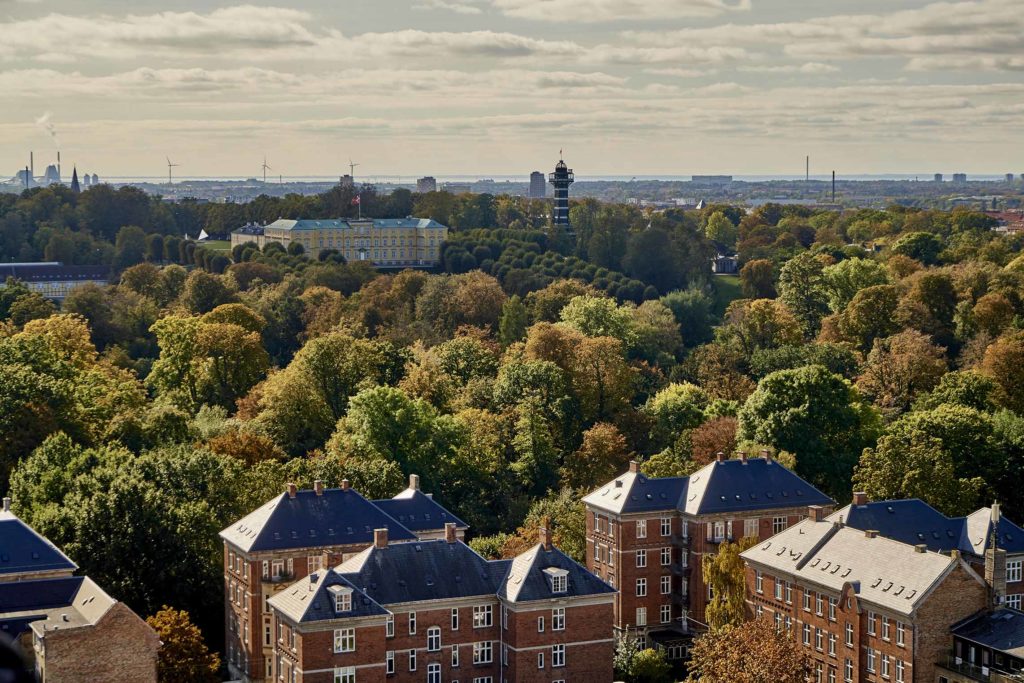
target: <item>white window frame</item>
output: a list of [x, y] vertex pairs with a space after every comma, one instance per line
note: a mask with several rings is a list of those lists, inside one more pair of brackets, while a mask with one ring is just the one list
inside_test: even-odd
[[551, 625], [552, 631], [564, 631], [566, 627], [566, 612], [564, 607], [552, 608]]
[[386, 674], [395, 674], [395, 653], [392, 649], [386, 652]]
[[441, 629], [437, 626], [432, 626], [428, 628], [427, 635], [427, 652], [439, 652], [441, 649]]
[[660, 578], [660, 594], [665, 595], [671, 594], [671, 576], [665, 575]]
[[355, 652], [356, 648], [356, 632], [355, 628], [334, 629], [334, 653], [346, 653]]
[[493, 605], [475, 605], [473, 608], [473, 628], [475, 629], [492, 627], [493, 623]]
[[636, 597], [647, 597], [647, 578], [636, 578]]
[[541, 651], [537, 653], [537, 668], [541, 670], [545, 668], [545, 652]]
[[669, 566], [671, 563], [671, 547], [663, 547], [660, 552], [660, 562], [661, 566]]
[[636, 520], [636, 538], [641, 539], [645, 539], [647, 536], [647, 522], [646, 518], [641, 520]]
[[545, 632], [545, 617], [540, 615], [537, 619], [537, 633], [541, 633]]
[[410, 611], [408, 614], [408, 631], [409, 635], [416, 635], [417, 620], [417, 616], [415, 611]]
[[647, 568], [647, 550], [636, 550], [636, 568]]
[[395, 635], [395, 628], [394, 615], [389, 614], [386, 618], [386, 638], [393, 638]]
[[451, 608], [451, 631], [459, 631], [459, 608]]
[[416, 671], [417, 667], [417, 651], [414, 649], [408, 649], [408, 655], [409, 671], [412, 672]]
[[773, 535], [780, 533], [785, 530], [788, 526], [788, 518], [784, 516], [777, 516], [773, 518]]
[[672, 520], [671, 517], [662, 517], [660, 521], [660, 531], [662, 537], [667, 537], [671, 535], [671, 524]]
[[552, 651], [551, 664], [552, 668], [557, 668], [566, 666], [566, 646], [563, 644], [557, 644], [552, 646]]
[[[336, 667], [334, 670], [334, 683], [356, 683], [356, 669], [352, 665], [347, 667]], [[294, 680], [294, 667], [292, 670], [292, 676]]]
[[428, 664], [427, 671], [427, 683], [441, 683], [441, 667], [440, 663], [433, 662]]
[[473, 643], [473, 664], [488, 664], [493, 662], [493, 641], [478, 641]]
[[1006, 579], [1007, 583], [1018, 582], [1022, 580], [1022, 574], [1024, 574], [1024, 560], [1017, 559], [1007, 561], [1006, 566]]
[[642, 627], [647, 625], [646, 607], [636, 607], [636, 626]]

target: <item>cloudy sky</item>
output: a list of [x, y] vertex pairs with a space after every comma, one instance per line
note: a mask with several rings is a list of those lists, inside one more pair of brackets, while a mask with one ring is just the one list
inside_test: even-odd
[[38, 167], [60, 145], [65, 161], [105, 176], [158, 175], [170, 155], [183, 175], [257, 175], [265, 153], [271, 166], [287, 176], [339, 174], [351, 158], [362, 164], [356, 175], [522, 174], [554, 164], [559, 148], [580, 175], [794, 174], [802, 172], [805, 153], [818, 173], [1024, 172], [1024, 13], [1021, 0], [515, 0], [296, 0], [256, 5], [224, 2], [132, 0], [0, 0], [0, 174], [11, 175], [34, 148]]

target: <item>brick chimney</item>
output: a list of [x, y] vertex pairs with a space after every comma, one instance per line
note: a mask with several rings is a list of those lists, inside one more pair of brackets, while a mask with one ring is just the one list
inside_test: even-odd
[[350, 483], [348, 479], [343, 479], [340, 483], [340, 488], [343, 490], [349, 490], [350, 488]]
[[388, 528], [379, 528], [374, 530], [374, 546], [377, 548], [386, 548], [388, 545]]
[[920, 553], [922, 554], [927, 552], [928, 546], [927, 548], [927, 544], [917, 544], [913, 547], [915, 547], [915, 552]]
[[738, 451], [738, 455], [739, 455], [741, 461], [744, 465], [748, 463], [748, 455], [746, 451]]
[[314, 480], [314, 491], [317, 496], [322, 496], [324, 489], [324, 484], [322, 480]]
[[879, 532], [876, 530], [865, 530], [865, 537], [869, 539], [873, 539], [877, 537]]
[[452, 522], [445, 523], [445, 539], [447, 543], [455, 543], [457, 540], [456, 524]]
[[760, 453], [763, 459], [764, 459], [768, 462], [772, 462], [773, 458], [769, 449], [761, 449]]
[[989, 587], [990, 607], [997, 608], [1003, 607], [1007, 590], [1006, 550], [998, 547], [998, 528], [1001, 517], [1000, 507], [998, 503], [994, 503], [991, 509], [991, 515], [990, 519], [991, 525], [985, 553], [985, 580]]
[[293, 499], [296, 498], [297, 492], [297, 487], [295, 483], [289, 482], [286, 486], [286, 490], [289, 498]]
[[854, 492], [853, 497], [852, 504], [855, 506], [862, 506], [867, 505], [868, 501], [868, 496], [866, 492]]
[[725, 462], [726, 458], [725, 453], [721, 451], [720, 451], [716, 453], [716, 462], [721, 463]]
[[11, 508], [11, 497], [4, 497], [2, 500], [2, 508], [4, 512], [9, 512]]
[[629, 464], [629, 472], [634, 473], [640, 473], [640, 468], [639, 463], [635, 460], [631, 460]]
[[410, 474], [408, 488], [415, 490], [419, 490], [420, 486], [420, 479], [419, 475], [415, 474]]
[[539, 529], [539, 541], [542, 545], [544, 550], [549, 552], [552, 548], [552, 544], [550, 526], [550, 518], [543, 518], [541, 527]]
[[825, 517], [825, 511], [823, 507], [818, 505], [812, 505], [808, 507], [808, 519], [815, 522], [823, 522]]

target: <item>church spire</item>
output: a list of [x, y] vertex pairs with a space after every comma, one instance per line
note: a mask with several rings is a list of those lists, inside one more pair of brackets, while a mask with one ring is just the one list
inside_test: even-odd
[[80, 187], [79, 180], [77, 174], [77, 168], [73, 166], [73, 173], [71, 181], [71, 191], [74, 193], [80, 193]]

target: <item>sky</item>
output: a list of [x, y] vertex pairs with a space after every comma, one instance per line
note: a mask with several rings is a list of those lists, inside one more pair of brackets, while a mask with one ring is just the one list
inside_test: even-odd
[[926, 0], [298, 0], [257, 3], [135, 0], [0, 0], [0, 176], [11, 176], [35, 150], [37, 175], [59, 148], [65, 164], [106, 177], [164, 175], [169, 156], [180, 176], [259, 176], [265, 155], [272, 176], [341, 175], [355, 159], [357, 177], [467, 174], [499, 178], [552, 168], [561, 150], [578, 175], [801, 174], [809, 154], [813, 173], [1024, 173], [1024, 11], [1021, 0], [930, 1]]

